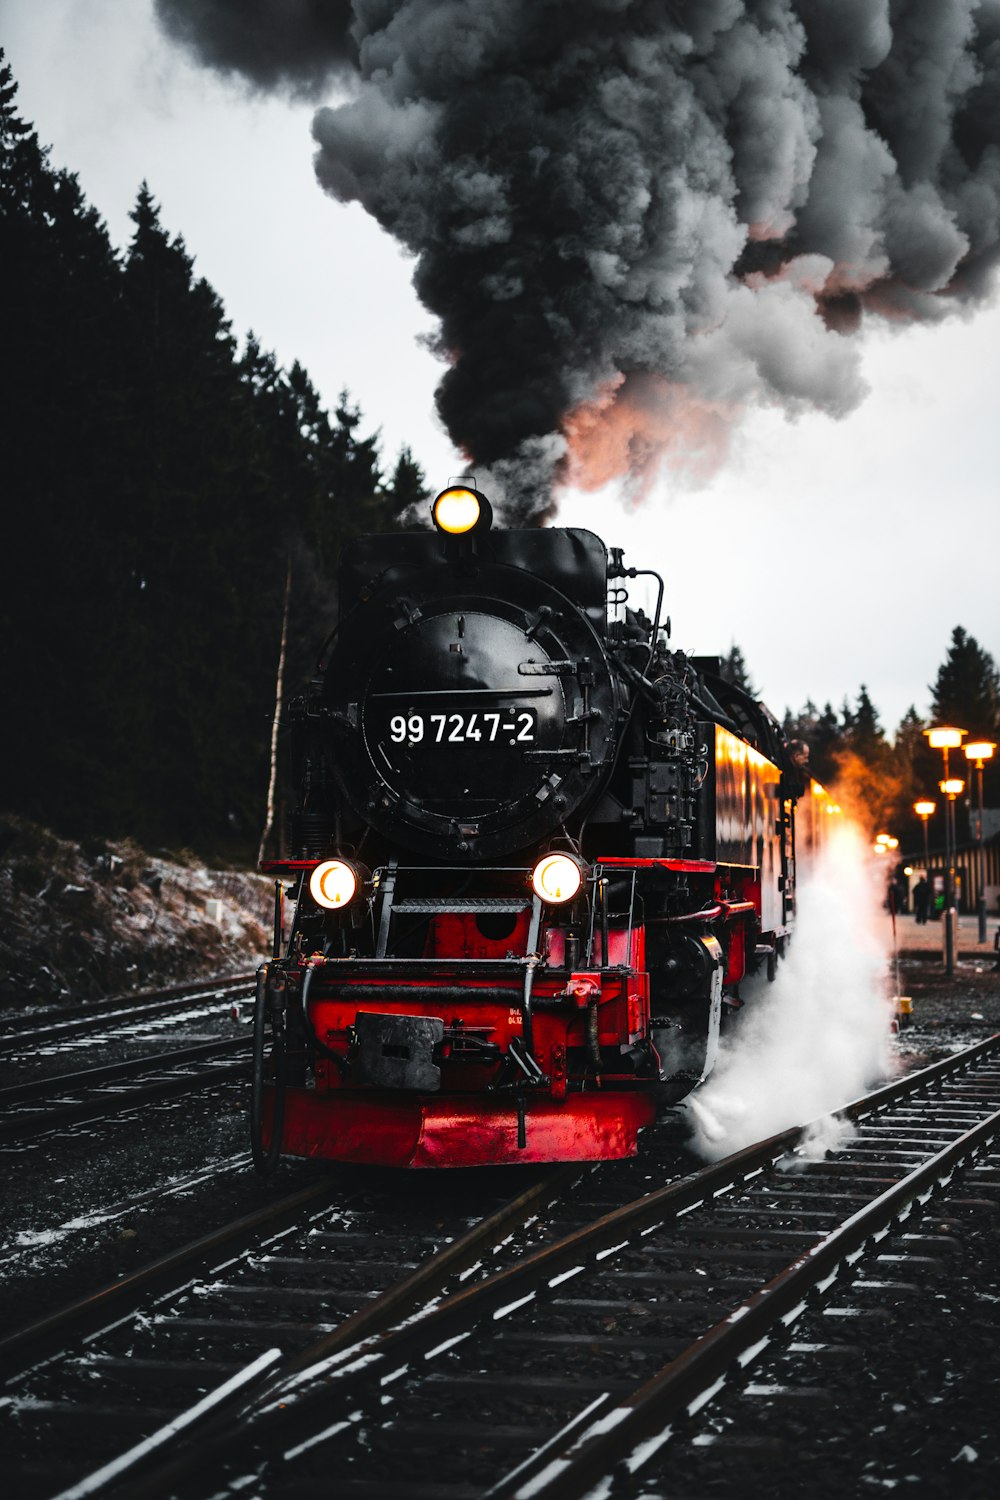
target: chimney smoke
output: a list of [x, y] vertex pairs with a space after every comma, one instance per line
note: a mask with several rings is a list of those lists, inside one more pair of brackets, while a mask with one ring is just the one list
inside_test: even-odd
[[[316, 170], [321, 185], [341, 201], [357, 201], [415, 257], [415, 289], [439, 321], [438, 350], [449, 366], [436, 395], [440, 414], [455, 443], [507, 493], [507, 519], [530, 523], [550, 514], [559, 482], [596, 486], [623, 472], [639, 492], [663, 458], [702, 472], [718, 461], [738, 412], [755, 403], [844, 415], [865, 395], [853, 333], [870, 317], [904, 321], [968, 312], [988, 294], [1000, 242], [1000, 0], [575, 0], [369, 0], [324, 4], [316, 0], [155, 0], [164, 28], [218, 70], [244, 75], [253, 85], [315, 93], [336, 74], [349, 78], [348, 98], [315, 114]], [[693, 460], [684, 433], [697, 437]]]

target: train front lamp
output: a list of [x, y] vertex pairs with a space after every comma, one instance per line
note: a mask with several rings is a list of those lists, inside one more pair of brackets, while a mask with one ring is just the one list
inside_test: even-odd
[[964, 753], [970, 765], [976, 768], [978, 788], [978, 808], [977, 837], [978, 855], [977, 864], [978, 888], [977, 899], [978, 939], [981, 944], [987, 942], [987, 927], [985, 879], [983, 780], [984, 763], [992, 758], [997, 747], [994, 742], [978, 741], [964, 744]]
[[317, 865], [310, 876], [309, 885], [310, 894], [318, 905], [329, 910], [339, 910], [347, 907], [357, 894], [362, 884], [360, 870], [343, 860], [326, 860]]
[[586, 870], [582, 862], [573, 856], [563, 853], [553, 853], [545, 856], [535, 865], [531, 878], [532, 888], [539, 898], [549, 904], [563, 904], [572, 900], [578, 895], [585, 882]]
[[432, 513], [434, 523], [438, 530], [448, 535], [459, 536], [488, 529], [492, 521], [492, 510], [486, 497], [471, 487], [456, 485], [448, 488], [440, 493], [433, 502]]

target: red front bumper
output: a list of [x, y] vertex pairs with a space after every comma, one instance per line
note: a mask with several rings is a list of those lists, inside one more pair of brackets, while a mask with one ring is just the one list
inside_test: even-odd
[[475, 1095], [405, 1096], [391, 1099], [341, 1090], [326, 1092], [292, 1088], [287, 1091], [282, 1150], [286, 1154], [376, 1165], [424, 1167], [463, 1167], [483, 1165], [614, 1159], [636, 1155], [638, 1131], [654, 1122], [655, 1106], [651, 1095], [639, 1091], [573, 1093], [560, 1103], [544, 1097], [524, 1098], [525, 1147], [518, 1147], [518, 1114], [513, 1102]]

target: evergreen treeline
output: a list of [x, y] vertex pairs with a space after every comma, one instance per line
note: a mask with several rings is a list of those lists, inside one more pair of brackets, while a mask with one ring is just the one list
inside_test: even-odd
[[[787, 709], [784, 722], [785, 733], [808, 744], [812, 776], [830, 788], [869, 832], [887, 831], [900, 838], [902, 848], [917, 851], [922, 847], [922, 829], [912, 805], [918, 799], [930, 799], [939, 805], [930, 842], [941, 843], [943, 798], [938, 786], [943, 774], [942, 752], [930, 749], [923, 730], [938, 723], [967, 729], [969, 741], [1000, 741], [1000, 675], [993, 657], [961, 627], [954, 628], [946, 656], [930, 689], [931, 716], [924, 720], [911, 705], [890, 743], [864, 685], [853, 706], [845, 700], [838, 714], [828, 702], [821, 711], [811, 700], [796, 714]], [[950, 774], [966, 781], [966, 794], [956, 805], [956, 832], [960, 841], [969, 837], [968, 802], [977, 803], [976, 774], [961, 750], [950, 755]], [[1000, 769], [995, 758], [984, 770], [984, 805], [1000, 807]]]
[[251, 337], [240, 351], [214, 289], [196, 274], [184, 241], [166, 230], [145, 184], [137, 195], [131, 244], [119, 254], [72, 173], [53, 169], [35, 131], [16, 113], [16, 85], [0, 51], [0, 449], [6, 535], [4, 588], [0, 591], [0, 634], [8, 718], [4, 738], [4, 798], [9, 808], [69, 834], [122, 834], [215, 852], [255, 852], [268, 785], [270, 733], [289, 559], [294, 583], [286, 693], [309, 669], [309, 658], [332, 616], [333, 571], [340, 545], [352, 533], [391, 527], [424, 496], [424, 475], [405, 449], [390, 477], [382, 475], [376, 438], [361, 436], [361, 415], [345, 393], [330, 417], [301, 366], [285, 370]]

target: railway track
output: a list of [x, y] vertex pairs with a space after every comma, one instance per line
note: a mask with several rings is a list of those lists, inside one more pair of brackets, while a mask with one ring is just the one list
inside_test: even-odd
[[76, 1071], [45, 1076], [0, 1089], [0, 1146], [112, 1117], [131, 1110], [206, 1089], [248, 1075], [251, 1042], [244, 1036], [234, 1039], [226, 1039]]
[[[342, 1221], [304, 1231], [301, 1225], [244, 1257], [251, 1279], [239, 1285], [224, 1246], [211, 1277], [139, 1317], [167, 1342], [158, 1352], [144, 1352], [132, 1325], [110, 1304], [73, 1315], [114, 1322], [113, 1331], [71, 1351], [64, 1320], [0, 1346], [0, 1359], [33, 1369], [8, 1387], [7, 1414], [29, 1482], [46, 1468], [31, 1441], [55, 1450], [84, 1391], [89, 1401], [79, 1422], [90, 1436], [101, 1427], [93, 1412], [111, 1410], [118, 1457], [94, 1463], [87, 1484], [65, 1488], [66, 1497], [140, 1487], [144, 1496], [238, 1493], [249, 1475], [256, 1494], [303, 1496], [336, 1473], [338, 1496], [505, 1500], [639, 1494], [645, 1477], [726, 1399], [752, 1399], [754, 1363], [778, 1348], [817, 1300], [851, 1287], [870, 1298], [906, 1257], [927, 1256], [936, 1238], [921, 1228], [920, 1213], [937, 1195], [963, 1192], [953, 1184], [1000, 1133], [1000, 1036], [864, 1098], [841, 1112], [843, 1138], [836, 1148], [810, 1155], [809, 1133], [793, 1129], [623, 1204], [621, 1188], [638, 1179], [601, 1170], [574, 1181], [543, 1179], [538, 1198], [499, 1219], [448, 1266], [430, 1252], [417, 1281], [399, 1280], [399, 1248], [382, 1289], [372, 1282], [372, 1231]], [[137, 1409], [113, 1410], [114, 1392], [148, 1369], [151, 1382]], [[500, 1267], [489, 1248], [503, 1239]]]
[[548, 1213], [590, 1169], [577, 1168], [449, 1175], [467, 1194], [456, 1235], [454, 1197], [441, 1180], [423, 1185], [397, 1174], [340, 1172], [228, 1226], [0, 1341], [4, 1393], [0, 1400], [0, 1441], [17, 1496], [46, 1497], [78, 1480], [85, 1464], [111, 1459], [130, 1436], [145, 1442], [161, 1423], [182, 1414], [191, 1392], [218, 1381], [227, 1389], [223, 1407], [259, 1380], [276, 1345], [290, 1358], [318, 1337], [352, 1343], [491, 1268], [504, 1264], [561, 1224]]
[[254, 977], [247, 975], [194, 982], [165, 989], [149, 991], [82, 1004], [34, 1009], [0, 1017], [0, 1058], [15, 1057], [38, 1047], [121, 1028], [129, 1024], [182, 1014], [200, 1003], [212, 1001], [234, 1001], [252, 998]]

